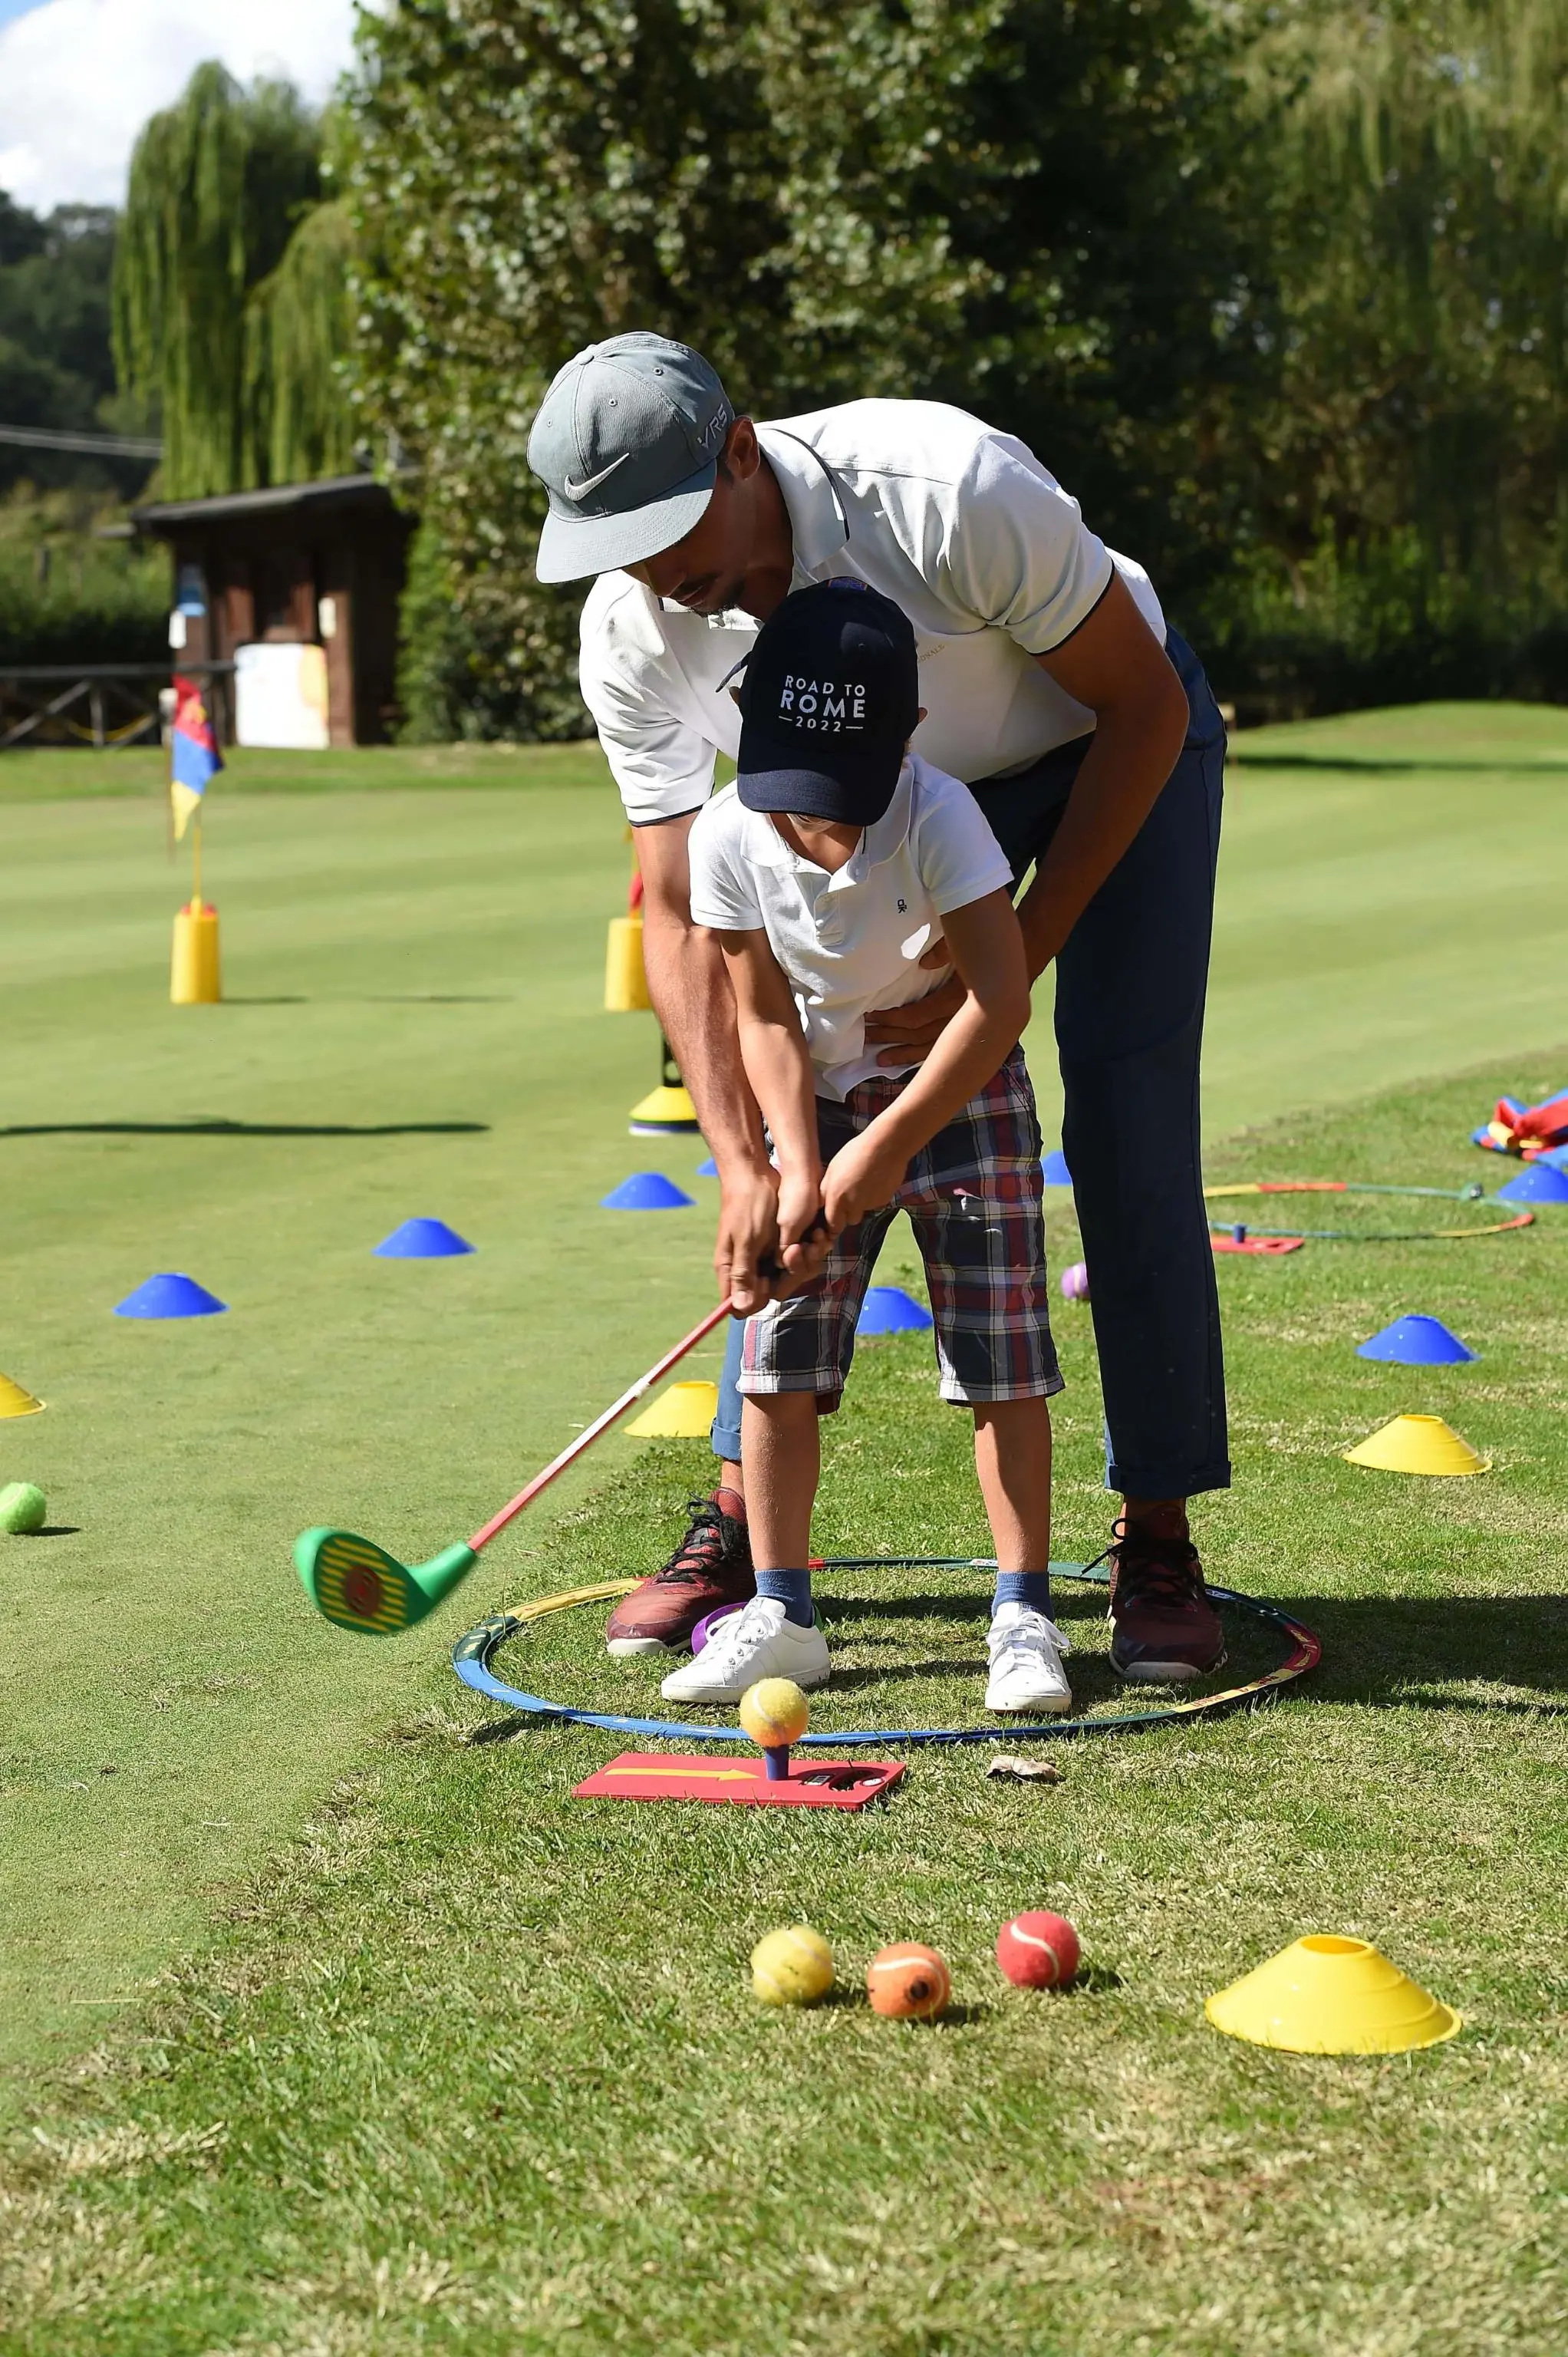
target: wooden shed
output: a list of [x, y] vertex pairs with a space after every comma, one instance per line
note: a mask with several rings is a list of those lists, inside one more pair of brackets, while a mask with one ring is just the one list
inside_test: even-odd
[[[176, 661], [238, 662], [242, 714], [246, 675], [261, 675], [271, 659], [242, 656], [242, 651], [260, 647], [320, 647], [325, 659], [325, 737], [333, 748], [386, 741], [392, 716], [399, 604], [412, 518], [398, 509], [386, 487], [366, 474], [236, 493], [144, 504], [132, 511], [136, 532], [169, 544], [175, 567], [170, 635]], [[215, 695], [220, 729], [227, 741], [235, 741], [235, 704]], [[291, 742], [291, 737], [257, 736], [255, 742]]]

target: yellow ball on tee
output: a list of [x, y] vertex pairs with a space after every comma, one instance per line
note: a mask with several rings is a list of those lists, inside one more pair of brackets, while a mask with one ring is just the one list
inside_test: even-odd
[[794, 1680], [772, 1676], [759, 1681], [745, 1692], [737, 1710], [741, 1726], [753, 1741], [765, 1749], [795, 1744], [805, 1734], [809, 1720], [809, 1705], [805, 1695]]
[[806, 1925], [797, 1925], [769, 1932], [753, 1950], [750, 1961], [754, 1993], [762, 2003], [775, 2007], [812, 2005], [833, 1986], [834, 1970], [831, 1950], [822, 1936]]

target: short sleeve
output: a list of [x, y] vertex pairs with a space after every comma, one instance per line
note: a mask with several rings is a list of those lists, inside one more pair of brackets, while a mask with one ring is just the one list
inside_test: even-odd
[[736, 836], [735, 815], [737, 809], [732, 788], [706, 804], [697, 815], [688, 837], [691, 890], [691, 911], [693, 923], [718, 931], [743, 931], [765, 930], [765, 920], [749, 869], [740, 854]]
[[917, 773], [916, 804], [912, 819], [913, 846], [918, 871], [940, 915], [944, 915], [1012, 885], [1011, 866], [982, 811], [966, 786], [946, 773], [921, 764]]
[[622, 575], [601, 576], [585, 604], [580, 625], [579, 683], [628, 816], [634, 826], [677, 817], [700, 808], [712, 791], [717, 748], [681, 716], [682, 679], [642, 593]]
[[983, 434], [958, 484], [943, 555], [943, 568], [952, 599], [983, 622], [1005, 630], [1029, 655], [1046, 654], [1061, 645], [1088, 617], [1110, 587], [1113, 567], [1111, 552], [1083, 523], [1079, 505], [1023, 444], [1008, 435]]

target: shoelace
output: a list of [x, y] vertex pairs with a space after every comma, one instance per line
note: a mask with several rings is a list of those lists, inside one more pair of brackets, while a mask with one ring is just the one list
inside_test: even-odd
[[723, 1552], [725, 1543], [725, 1524], [730, 1521], [714, 1499], [693, 1499], [688, 1501], [689, 1526], [682, 1542], [656, 1577], [659, 1583], [690, 1583], [704, 1576], [712, 1568], [713, 1559]]
[[1205, 1592], [1200, 1556], [1190, 1540], [1161, 1538], [1140, 1530], [1130, 1534], [1124, 1517], [1114, 1525], [1114, 1544], [1106, 1553], [1115, 1559], [1117, 1592], [1132, 1589], [1156, 1601], [1180, 1604], [1194, 1600]]
[[993, 1628], [989, 1640], [989, 1649], [993, 1662], [1011, 1650], [1032, 1653], [1048, 1641], [1060, 1655], [1072, 1651], [1070, 1640], [1053, 1621], [1036, 1609], [1030, 1609], [1022, 1617], [1000, 1629]]

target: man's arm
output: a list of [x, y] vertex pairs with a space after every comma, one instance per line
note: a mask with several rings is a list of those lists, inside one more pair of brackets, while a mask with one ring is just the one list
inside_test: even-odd
[[[1079, 770], [1059, 824], [1019, 909], [1031, 981], [1055, 958], [1084, 909], [1134, 839], [1176, 765], [1190, 718], [1182, 684], [1119, 575], [1113, 572], [1111, 586], [1088, 619], [1062, 646], [1036, 659], [1072, 696], [1096, 713], [1095, 737]], [[882, 1012], [866, 1024], [869, 1040], [892, 1043], [882, 1060], [905, 1061], [910, 1051], [926, 1052], [963, 1001], [956, 977], [912, 1008]]]
[[940, 1031], [929, 1057], [898, 1097], [832, 1158], [822, 1181], [822, 1199], [830, 1230], [835, 1233], [891, 1199], [903, 1178], [909, 1159], [994, 1076], [1016, 1044], [1030, 1017], [1030, 992], [1020, 926], [1004, 888], [942, 915], [961, 999], [958, 1010]]
[[763, 931], [750, 930], [718, 933], [736, 1004], [739, 1043], [745, 1069], [778, 1157], [778, 1259], [786, 1275], [771, 1288], [780, 1297], [817, 1273], [825, 1246], [804, 1240], [818, 1217], [822, 1200], [822, 1173], [813, 1073], [795, 999]]
[[1085, 623], [1059, 648], [1036, 659], [1060, 686], [1096, 714], [1096, 734], [1079, 769], [1060, 823], [1019, 910], [1031, 980], [1056, 957], [1083, 910], [1135, 839], [1176, 763], [1189, 726], [1189, 707], [1180, 681], [1119, 574], [1113, 571], [1110, 588]]
[[644, 954], [650, 997], [674, 1052], [720, 1178], [721, 1201], [714, 1265], [721, 1293], [728, 1293], [737, 1312], [748, 1315], [769, 1299], [769, 1288], [757, 1274], [759, 1261], [773, 1250], [778, 1230], [778, 1180], [766, 1152], [760, 1115], [742, 1064], [734, 1001], [717, 937], [691, 920], [688, 840], [694, 813], [635, 829], [635, 840], [644, 887]]

